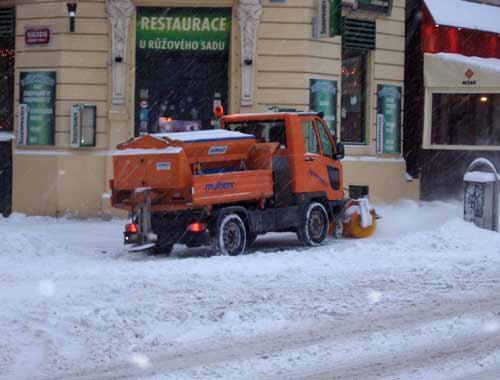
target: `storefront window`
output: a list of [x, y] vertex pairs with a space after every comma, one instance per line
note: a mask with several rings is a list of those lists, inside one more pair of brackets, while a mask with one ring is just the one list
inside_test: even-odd
[[366, 59], [366, 52], [352, 49], [344, 49], [342, 61], [342, 95], [341, 118], [341, 141], [346, 143], [365, 144], [365, 91]]
[[432, 144], [445, 145], [500, 145], [500, 94], [458, 94], [434, 93], [432, 99]]
[[166, 132], [179, 132], [215, 128], [217, 124], [213, 112], [215, 107], [221, 105], [228, 110], [229, 66], [231, 19], [231, 8], [193, 7], [189, 8], [137, 7], [136, 41], [136, 135], [147, 133]]

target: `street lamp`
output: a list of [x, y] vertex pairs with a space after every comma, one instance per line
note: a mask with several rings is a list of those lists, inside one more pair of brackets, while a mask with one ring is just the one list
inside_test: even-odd
[[68, 15], [70, 20], [69, 27], [69, 31], [71, 32], [75, 32], [75, 20], [76, 16], [77, 4], [75, 3], [67, 3]]

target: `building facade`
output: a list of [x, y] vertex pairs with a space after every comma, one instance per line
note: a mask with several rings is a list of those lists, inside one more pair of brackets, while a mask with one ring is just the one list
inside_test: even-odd
[[140, 134], [162, 131], [213, 128], [213, 107], [221, 103], [228, 113], [265, 112], [275, 108], [323, 111], [332, 130], [346, 145], [347, 156], [344, 162], [346, 185], [368, 186], [371, 198], [379, 202], [418, 197], [418, 181], [411, 181], [406, 174], [406, 163], [402, 157], [405, 29], [405, 1], [229, 0], [124, 0], [60, 2], [61, 1], [3, 1], [2, 6], [14, 8], [16, 14], [14, 109], [15, 139], [13, 143], [13, 210], [33, 214], [61, 215], [68, 212], [87, 217], [109, 212], [109, 181], [112, 177], [112, 154], [116, 145]]
[[426, 199], [447, 198], [463, 198], [463, 176], [469, 164], [475, 159], [481, 157], [488, 158], [500, 168], [500, 23], [500, 4], [497, 0], [479, 1], [445, 0], [410, 1], [406, 12], [408, 21], [405, 111], [405, 134], [404, 149], [410, 175], [421, 178], [421, 196]]

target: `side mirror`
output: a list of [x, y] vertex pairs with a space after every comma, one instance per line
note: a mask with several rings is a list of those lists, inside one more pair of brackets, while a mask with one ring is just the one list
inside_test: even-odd
[[336, 153], [336, 159], [339, 160], [343, 159], [345, 156], [345, 148], [343, 144], [339, 142], [338, 144], [337, 142]]

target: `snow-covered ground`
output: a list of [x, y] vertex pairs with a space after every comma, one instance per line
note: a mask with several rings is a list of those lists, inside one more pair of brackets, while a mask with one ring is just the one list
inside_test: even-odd
[[206, 379], [340, 379], [469, 380], [496, 379], [500, 371], [500, 234], [481, 230], [461, 220], [462, 204], [403, 202], [397, 205], [377, 208], [382, 217], [376, 237], [366, 240], [332, 240], [320, 248], [308, 249], [301, 248], [292, 234], [272, 234], [259, 238], [251, 254], [239, 257], [208, 257], [205, 249], [188, 250], [178, 246], [171, 258], [127, 252], [122, 245], [123, 221], [87, 221], [14, 215], [0, 222], [0, 380], [65, 379], [94, 380], [105, 379], [177, 380]]

